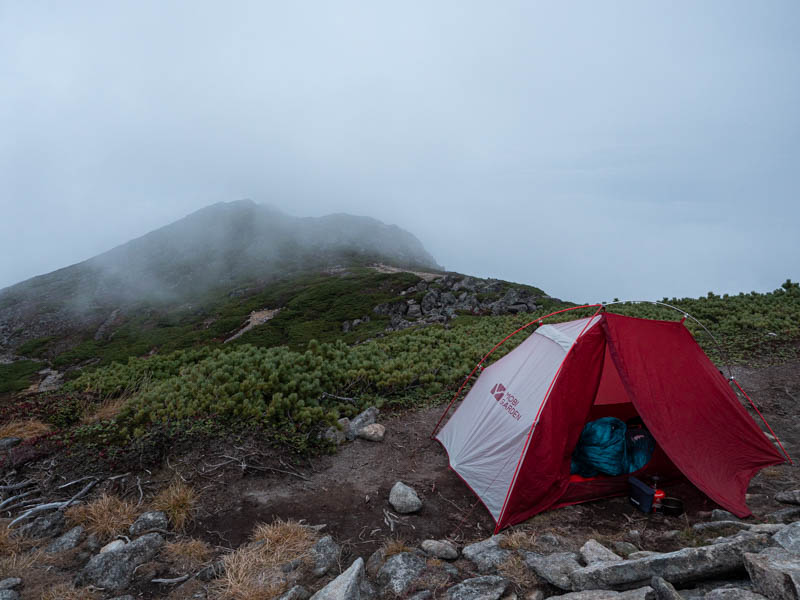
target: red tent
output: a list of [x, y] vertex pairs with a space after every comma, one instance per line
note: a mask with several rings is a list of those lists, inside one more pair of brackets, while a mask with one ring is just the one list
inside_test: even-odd
[[630, 474], [586, 479], [570, 474], [571, 457], [585, 423], [600, 417], [613, 416], [625, 419], [638, 415], [656, 440], [656, 449], [649, 463], [634, 475], [658, 474], [664, 476], [681, 473], [716, 503], [742, 518], [750, 514], [744, 498], [751, 478], [761, 469], [785, 460], [742, 407], [728, 381], [707, 357], [682, 322], [641, 319], [603, 312], [589, 318], [540, 327], [518, 347], [483, 371], [464, 400], [436, 437], [447, 451], [451, 466], [482, 500], [500, 529], [523, 521], [546, 509], [626, 493]]

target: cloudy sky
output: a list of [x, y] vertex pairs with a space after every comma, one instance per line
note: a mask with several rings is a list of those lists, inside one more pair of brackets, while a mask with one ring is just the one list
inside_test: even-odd
[[455, 1], [353, 2], [45, 2], [0, 0], [0, 287], [83, 260], [213, 202], [246, 198], [271, 204], [300, 217], [342, 212], [372, 216], [408, 229], [449, 269], [534, 284], [555, 295], [578, 301], [651, 298], [774, 289], [787, 278], [800, 279], [800, 4], [796, 0], [675, 2], [480, 2]]

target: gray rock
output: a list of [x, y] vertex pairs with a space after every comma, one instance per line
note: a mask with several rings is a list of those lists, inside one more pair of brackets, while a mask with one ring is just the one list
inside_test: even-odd
[[18, 592], [10, 589], [0, 590], [0, 600], [18, 600], [21, 598]]
[[800, 557], [789, 552], [782, 548], [768, 548], [758, 553], [745, 553], [744, 558], [744, 564], [757, 592], [762, 594], [773, 600], [797, 600], [800, 596]]
[[83, 526], [78, 525], [65, 533], [48, 545], [45, 550], [48, 553], [54, 553], [63, 552], [75, 548], [80, 542], [83, 536], [84, 532]]
[[364, 579], [364, 562], [362, 558], [357, 558], [350, 567], [327, 585], [312, 596], [310, 600], [361, 600], [361, 584]]
[[341, 547], [335, 542], [331, 536], [325, 536], [316, 542], [311, 551], [311, 555], [314, 562], [312, 573], [315, 577], [320, 577], [328, 573], [332, 567], [338, 564], [338, 560], [341, 552]]
[[331, 426], [324, 431], [323, 438], [327, 441], [338, 446], [346, 441], [346, 432], [336, 427]]
[[433, 598], [433, 594], [430, 590], [426, 590], [414, 594], [414, 595], [410, 596], [408, 600], [429, 600]]
[[382, 442], [385, 435], [385, 428], [382, 424], [374, 423], [361, 428], [357, 433], [358, 437], [369, 441]]
[[467, 579], [456, 585], [450, 588], [445, 596], [446, 600], [499, 600], [511, 583], [507, 579], [497, 576], [483, 576], [481, 577]]
[[533, 590], [529, 592], [525, 595], [524, 600], [544, 600], [545, 594], [543, 590], [537, 588], [537, 589]]
[[125, 541], [120, 539], [118, 539], [110, 542], [105, 545], [100, 549], [99, 553], [102, 554], [107, 552], [111, 552], [116, 551], [121, 549], [127, 545]]
[[426, 293], [421, 302], [421, 309], [424, 314], [428, 314], [438, 305], [439, 295], [435, 290], [431, 290]]
[[50, 538], [58, 535], [63, 531], [65, 524], [64, 512], [58, 510], [51, 513], [44, 515], [38, 517], [31, 522], [24, 525], [19, 528], [20, 535], [36, 539]]
[[87, 564], [78, 574], [76, 578], [76, 585], [92, 585], [113, 591], [121, 590], [129, 586], [133, 578], [135, 569], [140, 565], [152, 559], [159, 551], [164, 543], [163, 537], [157, 533], [150, 533], [140, 537], [118, 550], [107, 552], [93, 556]]
[[730, 529], [745, 530], [750, 528], [750, 525], [737, 520], [727, 520], [721, 521], [702, 522], [694, 524], [692, 528], [695, 532], [700, 533], [714, 532], [715, 531]]
[[783, 548], [795, 554], [800, 554], [800, 522], [795, 522], [784, 527], [778, 532], [773, 535], [773, 539]]
[[711, 513], [711, 517], [712, 521], [739, 521], [740, 519], [730, 512], [726, 510], [720, 509], [714, 509]]
[[622, 558], [595, 540], [590, 538], [580, 549], [579, 552], [585, 564], [588, 565], [599, 562], [611, 562], [623, 560]]
[[89, 534], [86, 541], [86, 548], [89, 552], [94, 553], [98, 552], [102, 545], [99, 537], [95, 534]]
[[637, 545], [637, 546], [641, 546], [642, 539], [640, 530], [630, 530], [624, 535], [624, 539], [627, 541]]
[[410, 552], [403, 552], [395, 555], [388, 558], [378, 572], [376, 578], [377, 583], [385, 595], [392, 594], [399, 596], [405, 593], [410, 585], [422, 572], [426, 568], [426, 563], [424, 559]]
[[446, 560], [454, 560], [458, 558], [459, 554], [457, 548], [449, 542], [445, 540], [424, 540], [421, 545], [421, 548], [430, 556]]
[[612, 544], [614, 551], [620, 555], [627, 558], [631, 554], [640, 551], [634, 544], [624, 541], [614, 541]]
[[299, 585], [297, 585], [288, 590], [287, 592], [280, 596], [278, 600], [308, 600], [311, 595], [305, 588]]
[[766, 516], [766, 520], [773, 523], [789, 523], [800, 520], [800, 506], [792, 506], [770, 513]]
[[763, 523], [751, 525], [749, 531], [753, 533], [762, 533], [771, 535], [776, 533], [783, 529], [786, 526], [784, 524], [772, 523]]
[[735, 587], [729, 587], [725, 588], [718, 588], [710, 591], [702, 597], [706, 600], [766, 600], [765, 596], [753, 592], [749, 590]]
[[651, 580], [651, 586], [653, 589], [658, 600], [682, 600], [682, 596], [675, 590], [674, 586], [662, 578], [655, 575]]
[[627, 558], [633, 560], [649, 557], [662, 554], [658, 552], [652, 551], [637, 551], [630, 554]]
[[17, 577], [10, 577], [4, 579], [0, 581], [0, 590], [7, 590], [12, 589], [22, 584], [22, 579]]
[[0, 451], [5, 451], [9, 450], [13, 447], [21, 443], [22, 439], [17, 437], [5, 437], [0, 439]]
[[412, 513], [420, 510], [422, 506], [422, 502], [414, 490], [402, 482], [399, 481], [395, 483], [390, 492], [389, 501], [395, 510], [403, 514]]
[[117, 596], [109, 600], [135, 600], [134, 596], [133, 596], [129, 594], [125, 594], [127, 595]]
[[420, 305], [415, 303], [408, 306], [408, 310], [405, 317], [409, 320], [414, 320], [422, 318], [422, 310]]
[[378, 572], [383, 565], [386, 559], [386, 553], [384, 548], [380, 548], [372, 553], [366, 563], [366, 572], [369, 577], [375, 578]]
[[520, 552], [526, 565], [534, 571], [536, 575], [553, 585], [563, 590], [572, 590], [572, 581], [569, 576], [581, 567], [578, 561], [578, 555], [574, 553], [568, 552], [557, 553], [545, 555], [533, 552], [521, 551]]
[[469, 560], [473, 562], [481, 573], [485, 573], [494, 569], [510, 557], [513, 552], [500, 547], [500, 543], [506, 538], [501, 534], [464, 547], [462, 551], [462, 555]]
[[570, 576], [575, 590], [610, 589], [627, 589], [637, 587], [649, 582], [653, 576], [659, 576], [674, 584], [678, 584], [695, 580], [721, 576], [740, 570], [743, 565], [743, 554], [747, 552], [756, 552], [768, 546], [771, 541], [765, 536], [754, 536], [719, 544], [679, 550], [638, 559], [621, 561], [613, 563], [598, 563], [573, 571]]
[[169, 521], [166, 513], [159, 511], [149, 511], [140, 515], [129, 528], [129, 532], [131, 536], [139, 536], [149, 531], [158, 529], [165, 530], [169, 529]]
[[195, 577], [201, 581], [208, 582], [222, 576], [225, 572], [225, 566], [224, 561], [218, 560], [199, 571]]
[[[800, 488], [795, 490], [783, 491], [775, 495], [775, 500], [782, 503], [797, 505], [800, 505]], [[2, 443], [1, 439], [0, 443]]]
[[565, 539], [557, 534], [548, 533], [535, 537], [535, 545], [538, 550], [542, 552], [547, 553], [562, 551], [567, 548], [567, 543]]
[[573, 592], [557, 596], [551, 596], [552, 599], [565, 600], [654, 600], [655, 594], [651, 587], [645, 586], [640, 588], [623, 592], [619, 592], [608, 590], [590, 590]]
[[362, 428], [375, 423], [380, 411], [375, 406], [368, 408], [354, 418], [349, 423], [349, 430], [345, 432], [348, 440], [354, 439], [355, 437]]

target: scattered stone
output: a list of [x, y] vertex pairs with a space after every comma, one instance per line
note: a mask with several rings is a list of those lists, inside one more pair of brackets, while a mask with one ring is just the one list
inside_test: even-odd
[[346, 435], [344, 431], [336, 427], [331, 426], [325, 430], [323, 435], [323, 439], [331, 443], [336, 445], [340, 445], [346, 441]]
[[674, 586], [662, 578], [654, 575], [651, 580], [651, 586], [653, 589], [658, 600], [683, 600], [681, 595], [675, 590]]
[[140, 515], [130, 527], [129, 532], [131, 536], [138, 536], [152, 530], [167, 530], [169, 527], [169, 521], [167, 515], [162, 511], [149, 511]]
[[506, 560], [513, 552], [503, 548], [499, 544], [505, 539], [504, 535], [500, 534], [470, 545], [464, 547], [462, 551], [462, 555], [469, 560], [473, 562], [481, 573], [485, 573], [494, 569]]
[[297, 584], [288, 591], [281, 596], [280, 596], [278, 600], [308, 600], [311, 595], [305, 588]]
[[588, 565], [599, 562], [610, 562], [623, 560], [622, 558], [598, 542], [594, 539], [590, 539], [580, 548], [579, 552], [585, 564]]
[[545, 553], [552, 552], [564, 551], [567, 546], [567, 543], [565, 539], [557, 534], [548, 533], [535, 537], [535, 545], [538, 550]]
[[0, 451], [4, 451], [9, 450], [14, 447], [21, 443], [22, 439], [17, 437], [5, 437], [0, 439]]
[[449, 589], [445, 597], [447, 600], [499, 600], [511, 583], [505, 578], [498, 576], [483, 576], [481, 577], [467, 579]]
[[18, 592], [10, 589], [0, 590], [0, 600], [20, 600], [20, 596]]
[[92, 585], [113, 591], [123, 589], [129, 586], [133, 578], [135, 569], [139, 566], [151, 560], [159, 551], [164, 543], [163, 537], [157, 533], [150, 533], [140, 537], [120, 549], [99, 554], [92, 557], [76, 578], [76, 585]]
[[784, 527], [778, 532], [772, 536], [772, 539], [776, 541], [781, 547], [795, 554], [800, 554], [800, 520]]
[[65, 517], [62, 511], [57, 510], [53, 512], [39, 517], [20, 527], [18, 531], [20, 535], [36, 539], [50, 538], [58, 535], [63, 531], [65, 524]]
[[78, 525], [65, 533], [51, 543], [45, 550], [48, 553], [54, 553], [63, 552], [75, 548], [80, 542], [83, 536], [84, 532], [83, 526]]
[[531, 591], [525, 595], [524, 600], [544, 600], [545, 594], [543, 590], [537, 588], [537, 589]]
[[624, 536], [625, 541], [630, 542], [638, 546], [641, 546], [642, 539], [641, 536], [641, 532], [638, 530], [629, 530]]
[[389, 501], [395, 510], [403, 514], [412, 513], [420, 510], [422, 506], [422, 502], [414, 490], [402, 482], [399, 481], [395, 483], [390, 492]]
[[100, 549], [99, 554], [103, 554], [103, 553], [116, 551], [122, 549], [126, 544], [125, 540], [118, 539], [112, 541], [105, 545]]
[[357, 433], [358, 437], [369, 441], [382, 442], [385, 435], [385, 425], [374, 423], [361, 428]]
[[720, 509], [715, 509], [711, 511], [711, 517], [712, 521], [739, 521], [740, 519], [730, 512], [726, 510]]
[[626, 558], [630, 555], [640, 550], [633, 544], [629, 542], [623, 541], [614, 541], [612, 545], [616, 553], [617, 553]]
[[360, 585], [364, 579], [364, 563], [363, 559], [359, 557], [352, 563], [350, 567], [327, 585], [312, 596], [310, 600], [361, 600]]
[[784, 524], [772, 523], [763, 523], [761, 524], [755, 524], [750, 527], [749, 531], [753, 533], [766, 534], [772, 535], [782, 530], [785, 526]]
[[0, 590], [7, 590], [12, 589], [22, 584], [22, 579], [17, 577], [11, 577], [0, 580]]
[[797, 600], [800, 596], [800, 556], [795, 555], [782, 548], [768, 548], [757, 554], [747, 552], [744, 556], [744, 564], [757, 592], [762, 594], [773, 600]]
[[713, 532], [713, 531], [733, 529], [742, 530], [750, 529], [750, 525], [737, 520], [726, 520], [724, 521], [716, 521], [696, 523], [692, 527], [693, 531], [700, 533]]
[[[795, 489], [797, 490], [783, 491], [775, 495], [775, 500], [782, 503], [797, 505], [800, 505], [800, 489]], [[2, 440], [0, 440], [0, 444], [2, 444]]]
[[197, 573], [196, 578], [202, 581], [207, 582], [222, 576], [225, 572], [225, 566], [224, 561], [218, 560], [204, 568]]
[[102, 546], [100, 540], [96, 534], [89, 534], [86, 541], [86, 548], [89, 552], [93, 553], [97, 553]]
[[433, 593], [427, 590], [416, 593], [407, 600], [429, 600], [433, 597]]
[[349, 428], [346, 432], [346, 436], [348, 440], [354, 439], [360, 430], [367, 426], [375, 423], [380, 411], [374, 406], [368, 408], [354, 418], [349, 423]]
[[608, 590], [590, 590], [573, 592], [557, 596], [551, 596], [552, 599], [565, 600], [649, 600], [655, 599], [655, 593], [650, 586], [643, 587], [623, 592], [619, 592]]
[[770, 513], [766, 516], [766, 520], [773, 523], [789, 523], [800, 520], [800, 506], [792, 506], [794, 507], [789, 507]]
[[314, 564], [312, 574], [317, 577], [321, 577], [329, 572], [331, 568], [338, 564], [341, 548], [333, 539], [329, 534], [318, 540], [311, 550], [311, 553]]
[[719, 588], [712, 590], [705, 594], [704, 599], [707, 600], [766, 600], [765, 596], [753, 592], [745, 589], [734, 587], [727, 587], [725, 588]]
[[366, 564], [366, 572], [369, 577], [375, 578], [378, 572], [383, 565], [386, 559], [386, 553], [384, 548], [380, 548], [371, 554]]
[[394, 555], [388, 558], [378, 572], [376, 577], [376, 581], [383, 591], [385, 596], [393, 594], [397, 596], [403, 595], [410, 585], [422, 572], [426, 568], [426, 563], [424, 559], [410, 552], [403, 552]]
[[526, 565], [534, 571], [536, 575], [553, 585], [563, 590], [572, 590], [572, 584], [570, 576], [575, 570], [582, 568], [578, 561], [578, 555], [574, 553], [568, 552], [557, 553], [545, 555], [537, 553], [524, 551], [519, 551]]
[[457, 548], [447, 541], [443, 540], [426, 540], [422, 542], [421, 547], [428, 555], [445, 560], [453, 560], [457, 559], [459, 554]]
[[573, 571], [570, 576], [575, 590], [584, 590], [631, 588], [649, 582], [652, 576], [659, 576], [674, 584], [726, 575], [743, 568], [743, 553], [756, 552], [768, 546], [771, 541], [765, 536], [752, 536], [720, 544], [691, 548], [686, 548], [673, 552], [660, 554], [634, 560], [628, 560], [611, 563], [598, 563]]

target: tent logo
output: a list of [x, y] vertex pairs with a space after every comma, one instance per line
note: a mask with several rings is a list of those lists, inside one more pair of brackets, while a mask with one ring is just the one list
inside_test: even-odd
[[505, 394], [506, 389], [504, 385], [500, 383], [496, 383], [492, 388], [490, 393], [493, 395], [498, 402], [502, 400]]

